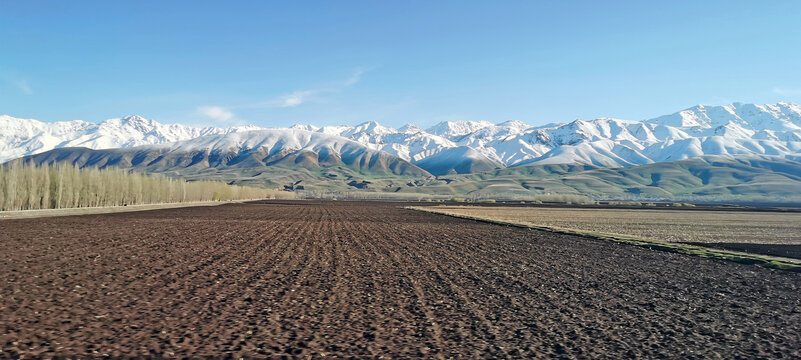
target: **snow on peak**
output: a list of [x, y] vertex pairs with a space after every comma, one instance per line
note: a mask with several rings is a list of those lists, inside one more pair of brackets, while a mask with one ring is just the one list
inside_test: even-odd
[[[801, 106], [791, 103], [781, 103], [763, 105], [736, 103], [720, 106], [697, 105], [668, 115], [642, 121], [634, 121], [606, 118], [557, 123], [533, 127], [515, 119], [495, 124], [485, 121], [445, 121], [424, 130], [412, 123], [396, 129], [371, 121], [352, 126], [317, 126], [306, 124], [295, 125], [290, 128], [266, 132], [255, 126], [243, 126], [227, 128], [200, 128], [176, 124], [167, 125], [135, 115], [106, 120], [98, 124], [78, 120], [52, 123], [0, 115], [0, 162], [61, 147], [80, 146], [98, 149], [169, 143], [205, 136], [240, 133], [226, 138], [228, 142], [241, 140], [231, 146], [247, 146], [271, 139], [301, 144], [305, 142], [339, 144], [343, 141], [357, 142], [370, 149], [383, 151], [417, 164], [451, 170], [448, 162], [459, 157], [467, 162], [452, 169], [474, 169], [534, 163], [577, 163], [610, 166], [624, 166], [707, 155], [746, 154], [801, 157]], [[184, 142], [184, 146], [207, 146], [206, 140]]]
[[309, 124], [296, 124], [292, 126], [291, 125], [290, 129], [300, 130], [311, 131], [316, 131], [320, 129], [319, 127]]
[[706, 129], [713, 129], [721, 126], [734, 125], [755, 131], [767, 130], [780, 131], [796, 131], [801, 130], [801, 107], [794, 104], [780, 102], [774, 105], [770, 104], [766, 105], [746, 104], [736, 102], [728, 105], [716, 106], [699, 105], [671, 114], [658, 117], [653, 119], [645, 120], [646, 123], [669, 126], [679, 128], [693, 132], [702, 132]]
[[119, 119], [126, 123], [133, 124], [152, 124], [156, 122], [152, 120], [149, 120], [139, 115], [129, 115]]
[[349, 133], [368, 133], [372, 135], [383, 135], [395, 133], [398, 131], [390, 127], [386, 127], [374, 121], [369, 121], [356, 125]]
[[407, 124], [398, 129], [400, 133], [404, 133], [411, 134], [423, 132], [422, 128], [421, 128], [415, 124]]
[[236, 132], [259, 129], [253, 126], [244, 126], [228, 128], [195, 127], [178, 124], [162, 124], [154, 120], [137, 115], [131, 115], [120, 118], [107, 119], [99, 123], [92, 123], [79, 120], [48, 123], [30, 119], [19, 119], [4, 115], [0, 117], [0, 162], [64, 147], [85, 147], [94, 149], [127, 148], [142, 145], [159, 144], [191, 139], [206, 135]]
[[517, 120], [510, 120], [500, 123], [499, 123], [495, 126], [502, 127], [513, 129], [520, 131], [533, 127], [521, 121]]
[[493, 126], [493, 124], [487, 121], [444, 121], [426, 130], [431, 134], [443, 136], [448, 138], [462, 136], [466, 135], [481, 129]]

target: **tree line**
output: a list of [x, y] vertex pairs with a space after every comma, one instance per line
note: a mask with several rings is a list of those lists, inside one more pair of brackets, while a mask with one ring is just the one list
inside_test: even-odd
[[50, 165], [38, 165], [16, 161], [0, 166], [0, 211], [90, 207], [120, 206], [146, 204], [259, 199], [291, 196], [291, 194], [276, 190], [255, 187], [231, 185], [215, 181], [187, 181], [161, 176], [146, 175], [113, 168], [83, 168], [67, 163], [58, 163]]

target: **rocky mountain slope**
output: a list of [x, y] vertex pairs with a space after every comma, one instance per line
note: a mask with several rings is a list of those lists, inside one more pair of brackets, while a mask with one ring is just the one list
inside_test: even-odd
[[[761, 105], [735, 103], [723, 106], [697, 106], [668, 115], [642, 121], [635, 121], [605, 118], [551, 124], [535, 127], [515, 120], [496, 124], [484, 121], [465, 121], [443, 122], [425, 130], [412, 124], [396, 129], [372, 122], [351, 126], [331, 126], [297, 125], [289, 129], [276, 129], [266, 132], [255, 127], [215, 128], [199, 128], [175, 124], [165, 125], [136, 116], [107, 120], [99, 124], [77, 121], [50, 123], [0, 116], [0, 161], [66, 147], [84, 147], [92, 149], [129, 148], [144, 145], [155, 145], [148, 151], [164, 151], [161, 145], [176, 142], [168, 147], [187, 153], [201, 150], [211, 142], [220, 141], [220, 135], [249, 131], [247, 146], [227, 156], [237, 159], [244, 157], [269, 165], [271, 152], [288, 153], [308, 151], [317, 155], [304, 155], [301, 163], [315, 156], [320, 157], [319, 150], [336, 148], [348, 140], [360, 144], [366, 149], [382, 153], [386, 159], [400, 159], [435, 175], [479, 172], [523, 165], [568, 164], [583, 164], [604, 167], [622, 167], [678, 160], [710, 155], [757, 156], [765, 155], [788, 159], [801, 159], [801, 106], [788, 103]], [[254, 148], [271, 142], [270, 137], [282, 131], [281, 141], [266, 150]], [[315, 136], [309, 134], [317, 134], [315, 146], [305, 147], [306, 139]]]
[[108, 119], [100, 123], [94, 123], [78, 120], [47, 123], [32, 119], [20, 119], [5, 115], [0, 115], [0, 163], [16, 158], [43, 152], [58, 148], [73, 147], [83, 147], [94, 149], [129, 148], [142, 145], [165, 143], [191, 139], [203, 136], [259, 129], [254, 126], [247, 126], [226, 128], [204, 127], [195, 127], [178, 124], [164, 124], [138, 116], [128, 116], [121, 118]]
[[301, 130], [283, 129], [264, 129], [205, 136], [183, 141], [121, 149], [60, 148], [25, 158], [39, 164], [65, 161], [82, 166], [133, 168], [150, 172], [164, 172], [189, 169], [197, 171], [204, 171], [211, 168], [220, 168], [252, 171], [274, 166], [290, 169], [310, 169], [315, 170], [345, 167], [353, 171], [371, 175], [388, 175], [422, 177], [431, 176], [428, 172], [396, 156], [372, 149], [360, 143], [337, 136]]
[[424, 130], [411, 124], [397, 131], [372, 123], [351, 127], [325, 128], [318, 130], [351, 138], [416, 163], [426, 159], [423, 167], [435, 174], [447, 173], [456, 168], [453, 156], [443, 156], [440, 162], [435, 156], [446, 149], [465, 147], [475, 150], [464, 161], [485, 164], [478, 167], [483, 170], [490, 166], [507, 167], [526, 164], [588, 164], [607, 167], [629, 166], [684, 159], [707, 155], [768, 155], [784, 157], [797, 157], [801, 152], [801, 106], [785, 103], [771, 105], [735, 104], [723, 106], [698, 106], [665, 116], [642, 121], [634, 121], [606, 118], [534, 127], [514, 120], [495, 125], [488, 122], [444, 122]]

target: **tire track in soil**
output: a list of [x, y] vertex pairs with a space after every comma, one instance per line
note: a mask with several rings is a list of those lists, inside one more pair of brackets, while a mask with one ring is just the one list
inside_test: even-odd
[[[412, 276], [407, 270], [402, 270], [402, 275], [408, 282], [413, 290], [415, 297], [415, 302], [419, 304], [419, 310], [425, 318], [424, 324], [431, 334], [434, 343], [425, 345], [430, 345], [417, 350], [419, 355], [430, 355], [432, 352], [436, 358], [444, 358], [442, 354], [444, 347], [442, 339], [442, 331], [427, 299], [423, 288], [420, 284], [423, 279]], [[392, 239], [391, 235], [386, 233], [375, 227], [368, 228], [365, 224], [369, 220], [372, 224], [379, 221], [372, 216], [369, 217], [371, 218], [356, 222], [349, 222], [349, 225], [353, 227], [353, 232], [359, 234], [369, 234], [365, 237], [375, 239]], [[389, 258], [393, 261], [389, 266], [400, 269], [404, 267], [405, 262], [400, 260], [397, 256], [397, 252], [383, 252], [384, 259]], [[369, 246], [374, 254], [382, 253], [375, 242], [366, 240], [365, 245]], [[374, 279], [373, 284], [377, 286], [377, 282]], [[434, 348], [430, 348], [431, 344]]]
[[[292, 269], [288, 275], [284, 272], [284, 279], [287, 289], [278, 292], [278, 304], [292, 304], [292, 310], [303, 308], [303, 301], [306, 297], [300, 295], [300, 289], [311, 284], [306, 281], [312, 271], [311, 263], [313, 259], [319, 258], [318, 252], [319, 248], [310, 246], [310, 238], [319, 222], [308, 218], [313, 215], [308, 214], [306, 224], [291, 235], [298, 244], [298, 250], [291, 253], [298, 256], [291, 256], [283, 267]], [[300, 356], [306, 351], [306, 342], [309, 338], [301, 339], [299, 333], [305, 330], [305, 323], [309, 321], [304, 314], [299, 314], [295, 311], [282, 312], [274, 312], [271, 317], [270, 326], [282, 346], [280, 350], [281, 355]]]
[[357, 357], [545, 357], [801, 357], [801, 275], [657, 252], [577, 238], [415, 213], [398, 208], [402, 204], [293, 202], [287, 201], [127, 213], [0, 221], [0, 329], [0, 357], [39, 356], [214, 356], [259, 358]]
[[[463, 303], [465, 308], [484, 325], [484, 329], [493, 337], [497, 336], [493, 325], [483, 316], [483, 312], [472, 306], [472, 302], [459, 288], [442, 276], [440, 266], [429, 257], [421, 257], [417, 259], [435, 270], [435, 278], [429, 275], [425, 278], [432, 278], [437, 282], [444, 282], [448, 285], [450, 292], [445, 294], [446, 300], [441, 301], [443, 307], [461, 309]], [[443, 357], [442, 351], [443, 347], [443, 328], [436, 322], [436, 319], [443, 319], [456, 318], [449, 316], [443, 316], [435, 317], [430, 305], [426, 302], [425, 291], [418, 280], [414, 284], [413, 288], [418, 299], [424, 307], [424, 312], [428, 323], [432, 324], [432, 331], [435, 335], [435, 343], [439, 352], [437, 353], [438, 357]], [[408, 236], [408, 229], [400, 226], [392, 231], [390, 227], [374, 227], [378, 233], [376, 237], [391, 238], [400, 234]], [[400, 257], [401, 252], [386, 245], [382, 251], [394, 260], [393, 266], [404, 267], [407, 262]], [[458, 333], [454, 340], [459, 342], [470, 337], [462, 325], [463, 321], [455, 321], [456, 324], [445, 330], [451, 330]], [[411, 241], [401, 248], [406, 253], [412, 253], [425, 254], [430, 252], [425, 251], [419, 246], [412, 248], [406, 246], [418, 245], [420, 243]], [[404, 276], [410, 279], [414, 279], [407, 269], [403, 271]], [[444, 257], [440, 259], [448, 259]]]
[[[431, 273], [430, 278], [435, 279], [434, 283], [444, 283], [448, 289], [438, 289], [449, 295], [451, 301], [455, 307], [464, 304], [464, 308], [474, 317], [478, 319], [483, 327], [482, 332], [487, 335], [484, 341], [490, 344], [503, 339], [499, 334], [497, 325], [488, 319], [481, 307], [476, 304], [477, 300], [475, 295], [480, 293], [481, 289], [490, 288], [489, 283], [479, 279], [473, 270], [447, 251], [438, 251], [446, 248], [451, 251], [457, 250], [458, 246], [454, 247], [449, 244], [442, 244], [437, 241], [435, 236], [425, 235], [420, 241], [410, 242], [414, 247], [413, 251], [422, 254], [432, 254], [421, 259]], [[525, 307], [520, 306], [515, 300], [514, 296], [502, 291], [497, 291], [492, 295], [498, 295], [502, 297], [507, 307], [511, 305], [518, 311], [526, 311]], [[458, 285], [451, 279], [466, 276], [474, 280], [475, 285], [472, 289], [464, 290], [462, 286]], [[493, 346], [490, 350], [498, 355], [506, 354], [501, 347]], [[446, 259], [449, 265], [457, 267], [451, 271], [446, 270], [447, 266], [441, 266]], [[435, 244], [432, 249], [424, 249], [423, 245], [427, 243]], [[463, 331], [456, 340], [466, 337]], [[461, 326], [456, 325], [456, 331], [461, 330]], [[468, 291], [474, 295], [473, 297], [467, 296]], [[451, 318], [451, 316], [440, 316], [440, 318]], [[463, 242], [457, 239], [457, 244], [463, 244]]]
[[[504, 356], [507, 352], [500, 342], [508, 337], [500, 335], [501, 321], [490, 321], [485, 311], [480, 309], [502, 306], [518, 314], [524, 315], [530, 313], [530, 309], [516, 300], [515, 295], [507, 291], [503, 287], [495, 286], [486, 280], [482, 280], [480, 275], [475, 271], [473, 267], [491, 267], [493, 263], [481, 262], [473, 266], [468, 266], [459, 261], [460, 257], [452, 255], [447, 252], [437, 252], [435, 257], [441, 262], [446, 259], [453, 264], [459, 265], [450, 271], [445, 266], [439, 266], [428, 258], [426, 262], [428, 268], [434, 269], [436, 278], [447, 285], [453, 292], [459, 296], [459, 303], [463, 303], [470, 313], [479, 320], [483, 326], [483, 331], [486, 335], [484, 340], [489, 344], [494, 344], [488, 349], [496, 356]], [[483, 296], [492, 298], [498, 296], [497, 304], [480, 303], [475, 294], [480, 293], [484, 289], [493, 289], [493, 291]], [[497, 274], [504, 279], [497, 282], [503, 284], [524, 284], [519, 277], [513, 276], [503, 272]], [[471, 289], [463, 290], [464, 285], [457, 285], [453, 279], [466, 278], [472, 280]], [[513, 357], [520, 355], [523, 351], [519, 349], [511, 349]], [[468, 292], [475, 295], [471, 297], [467, 296]], [[452, 246], [450, 250], [455, 250]]]
[[[279, 240], [271, 244], [268, 239], [258, 239], [256, 249], [251, 254], [245, 253], [236, 254], [244, 257], [237, 261], [237, 266], [231, 267], [245, 272], [242, 279], [237, 279], [241, 276], [238, 272], [227, 276], [218, 273], [219, 278], [213, 284], [209, 292], [214, 293], [221, 291], [220, 295], [206, 301], [203, 307], [212, 313], [229, 313], [240, 314], [239, 323], [235, 324], [228, 322], [226, 331], [223, 351], [227, 353], [253, 350], [253, 346], [249, 342], [248, 335], [252, 335], [253, 331], [248, 328], [254, 327], [252, 309], [244, 309], [264, 286], [264, 277], [269, 276], [276, 265], [278, 256], [291, 253], [287, 250], [290, 244], [286, 241], [286, 237], [280, 236], [282, 230], [277, 230]], [[238, 287], [231, 290], [226, 289], [229, 285], [225, 279], [229, 278]], [[273, 223], [272, 229], [288, 229], [279, 223]], [[251, 232], [259, 232], [264, 230], [256, 226]], [[214, 336], [215, 329], [208, 329], [212, 332], [208, 336]], [[260, 260], [254, 263], [252, 259]], [[263, 246], [270, 243], [272, 246]], [[275, 249], [282, 250], [277, 253]], [[216, 303], [218, 308], [213, 308]]]
[[354, 232], [356, 224], [362, 220], [354, 217], [354, 221], [342, 222], [352, 216], [347, 212], [330, 212], [330, 224], [334, 226], [338, 247], [344, 249], [343, 253], [346, 266], [342, 268], [347, 281], [341, 284], [347, 293], [347, 296], [339, 297], [338, 302], [344, 309], [341, 316], [335, 316], [336, 320], [340, 327], [351, 331], [355, 334], [355, 339], [366, 342], [363, 345], [352, 339], [346, 343], [330, 348], [330, 350], [342, 350], [348, 353], [363, 356], [374, 355], [381, 350], [375, 348], [374, 341], [382, 336], [381, 325], [371, 324], [355, 317], [370, 314], [373, 318], [376, 313], [376, 303], [381, 300], [376, 298], [373, 290], [378, 288], [378, 281], [376, 281], [376, 271], [372, 271], [373, 266], [384, 262], [382, 258], [376, 256], [375, 252], [369, 250], [369, 243], [360, 238], [358, 232]]

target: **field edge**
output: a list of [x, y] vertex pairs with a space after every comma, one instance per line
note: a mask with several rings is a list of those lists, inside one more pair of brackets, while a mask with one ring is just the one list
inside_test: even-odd
[[482, 217], [473, 216], [454, 213], [432, 207], [408, 206], [403, 209], [418, 211], [494, 224], [572, 235], [588, 238], [610, 241], [623, 244], [647, 248], [653, 250], [685, 254], [713, 259], [730, 261], [742, 264], [756, 265], [764, 267], [801, 273], [801, 262], [796, 262], [791, 259], [739, 252], [678, 243], [673, 243], [628, 236], [615, 235], [596, 232], [537, 225], [521, 222], [505, 221]]
[[207, 206], [215, 206], [232, 203], [239, 203], [254, 200], [210, 201], [171, 203], [143, 204], [123, 206], [93, 207], [64, 208], [54, 209], [19, 210], [11, 211], [0, 211], [0, 221], [5, 220], [68, 216], [88, 215], [118, 213], [145, 211], [186, 207]]

